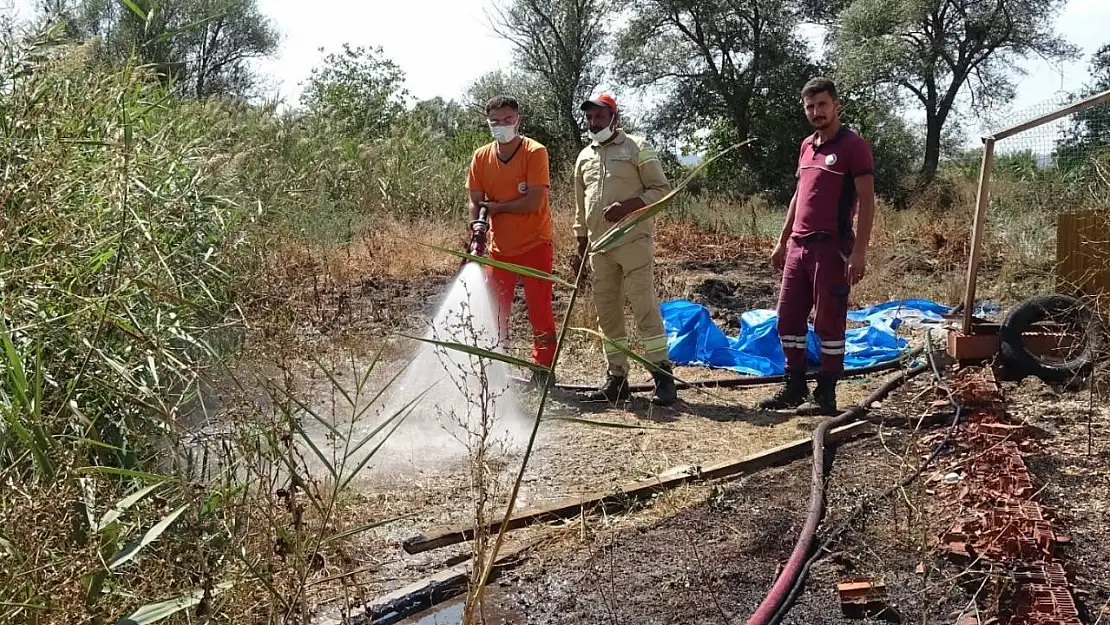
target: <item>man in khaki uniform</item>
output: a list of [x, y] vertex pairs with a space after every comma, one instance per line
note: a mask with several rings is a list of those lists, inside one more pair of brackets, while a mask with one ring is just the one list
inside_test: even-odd
[[[591, 143], [580, 152], [575, 165], [576, 211], [574, 230], [578, 240], [578, 253], [575, 263], [576, 272], [590, 243], [597, 240], [629, 214], [660, 199], [671, 190], [656, 151], [643, 139], [630, 136], [618, 127], [618, 107], [611, 95], [604, 94], [581, 104], [589, 126]], [[631, 303], [647, 361], [660, 368], [651, 372], [656, 383], [653, 404], [670, 406], [678, 397], [668, 356], [667, 339], [653, 281], [653, 225], [651, 219], [641, 222], [611, 249], [591, 256], [590, 266], [594, 274], [594, 296], [600, 332], [609, 340], [627, 348], [628, 342], [624, 314], [625, 299]], [[605, 353], [608, 364], [608, 379], [599, 389], [586, 397], [589, 401], [614, 403], [631, 397], [628, 384], [629, 362], [625, 353], [606, 343]]]

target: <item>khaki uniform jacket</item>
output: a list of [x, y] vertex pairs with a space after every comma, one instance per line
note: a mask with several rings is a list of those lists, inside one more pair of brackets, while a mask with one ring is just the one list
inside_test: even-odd
[[[617, 224], [605, 220], [603, 210], [614, 202], [638, 198], [650, 205], [665, 196], [671, 189], [656, 151], [643, 138], [627, 135], [621, 129], [612, 141], [604, 146], [594, 142], [582, 149], [576, 161], [574, 172], [576, 199], [576, 213], [573, 227], [576, 236], [594, 241]], [[653, 218], [641, 222], [617, 244], [621, 245], [651, 235], [653, 230]]]

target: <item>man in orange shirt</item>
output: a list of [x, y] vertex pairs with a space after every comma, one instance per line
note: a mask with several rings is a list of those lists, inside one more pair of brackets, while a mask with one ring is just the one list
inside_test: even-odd
[[[475, 151], [468, 173], [469, 211], [471, 221], [477, 219], [481, 207], [487, 208], [490, 222], [490, 259], [520, 265], [551, 273], [553, 266], [553, 232], [549, 202], [549, 161], [546, 146], [519, 134], [521, 119], [518, 101], [510, 96], [496, 96], [487, 103], [486, 116], [494, 141]], [[502, 342], [508, 337], [510, 312], [517, 281], [522, 281], [528, 316], [533, 330], [532, 360], [536, 363], [549, 368], [552, 363], [557, 338], [552, 299], [553, 284], [549, 281], [521, 276], [512, 272], [491, 267], [489, 275], [498, 315]], [[530, 386], [554, 382], [533, 373]]]

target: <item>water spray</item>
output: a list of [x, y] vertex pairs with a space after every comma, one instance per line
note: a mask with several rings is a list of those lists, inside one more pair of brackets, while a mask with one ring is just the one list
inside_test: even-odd
[[[456, 277], [450, 283], [424, 333], [425, 341], [417, 345], [403, 375], [392, 384], [382, 413], [411, 412], [397, 431], [385, 438], [385, 432], [375, 435], [375, 440], [382, 439], [382, 450], [375, 459], [375, 468], [391, 476], [412, 470], [429, 471], [456, 471], [470, 461], [468, 443], [475, 434], [489, 428], [488, 439], [509, 450], [521, 447], [526, 439], [530, 423], [510, 385], [508, 364], [439, 345], [433, 342], [461, 345], [489, 351], [497, 351], [500, 331], [498, 317], [487, 274], [482, 263], [463, 258]], [[470, 224], [470, 241], [466, 250], [472, 257], [483, 258], [488, 256], [490, 225], [488, 207], [482, 206]], [[367, 433], [373, 432], [378, 424], [370, 419], [363, 427]]]

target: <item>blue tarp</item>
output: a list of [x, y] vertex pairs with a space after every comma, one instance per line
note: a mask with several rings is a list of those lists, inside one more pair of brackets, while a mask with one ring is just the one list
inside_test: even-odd
[[[751, 310], [741, 315], [739, 335], [728, 338], [712, 320], [707, 309], [702, 305], [679, 299], [662, 303], [661, 308], [668, 339], [669, 356], [675, 364], [728, 369], [753, 375], [778, 375], [784, 372], [784, 357], [777, 333], [777, 316], [774, 310]], [[895, 359], [908, 347], [908, 341], [896, 335], [896, 330], [903, 322], [935, 323], [940, 321], [949, 308], [928, 300], [909, 299], [889, 302], [850, 312], [848, 316], [852, 321], [865, 322], [865, 326], [848, 330], [846, 338], [845, 368], [866, 367]], [[808, 334], [807, 357], [812, 366], [819, 365], [819, 341], [810, 325]]]

